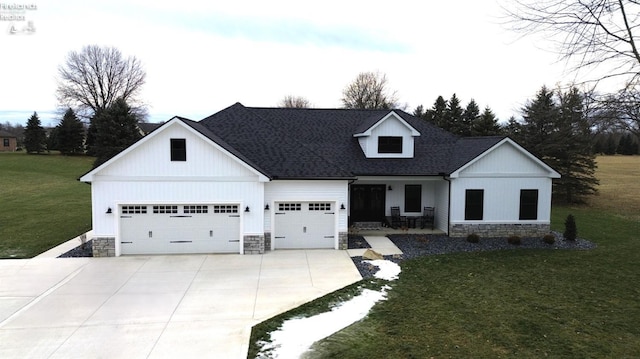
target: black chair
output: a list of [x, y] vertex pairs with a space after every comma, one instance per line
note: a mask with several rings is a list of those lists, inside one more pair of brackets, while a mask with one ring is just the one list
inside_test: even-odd
[[401, 216], [400, 213], [400, 207], [391, 207], [391, 227], [395, 229], [395, 228], [402, 227], [406, 227], [407, 225], [406, 217]]
[[423, 212], [423, 213], [420, 219], [421, 223], [421, 228], [423, 229], [427, 226], [431, 226], [432, 231], [433, 230], [435, 225], [435, 208], [433, 207], [424, 207]]

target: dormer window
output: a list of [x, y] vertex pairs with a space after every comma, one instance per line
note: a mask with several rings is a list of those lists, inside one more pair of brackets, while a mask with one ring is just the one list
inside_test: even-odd
[[393, 136], [379, 136], [378, 139], [378, 153], [402, 153], [403, 145], [403, 138], [398, 136], [399, 137]]

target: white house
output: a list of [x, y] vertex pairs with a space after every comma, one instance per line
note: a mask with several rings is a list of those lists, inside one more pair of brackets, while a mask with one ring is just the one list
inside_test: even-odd
[[543, 235], [549, 232], [552, 179], [560, 177], [558, 173], [507, 137], [460, 138], [400, 110], [295, 109], [279, 108], [250, 108], [237, 103], [198, 122], [175, 117], [111, 159], [81, 177], [81, 181], [91, 183], [95, 256], [118, 256], [122, 254], [185, 253], [254, 253], [287, 248], [323, 248], [346, 249], [348, 225], [355, 222], [384, 222], [392, 206], [400, 207], [403, 215], [419, 215], [424, 207], [435, 207], [435, 227], [450, 236], [464, 236], [472, 232], [485, 236], [508, 235]]

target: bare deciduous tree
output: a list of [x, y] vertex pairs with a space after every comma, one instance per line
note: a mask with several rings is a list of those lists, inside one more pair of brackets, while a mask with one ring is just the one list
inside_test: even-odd
[[95, 45], [90, 45], [82, 48], [80, 52], [72, 51], [68, 54], [65, 63], [58, 68], [59, 75], [57, 93], [58, 100], [63, 106], [77, 108], [92, 115], [105, 109], [120, 98], [138, 107], [139, 113], [145, 111], [142, 105], [138, 100], [137, 96], [145, 82], [146, 74], [140, 61], [134, 57], [124, 58], [119, 50], [113, 47], [102, 47]]
[[640, 25], [640, 1], [634, 0], [515, 0], [505, 7], [512, 29], [525, 34], [542, 33], [557, 45], [557, 50], [562, 59], [572, 62], [569, 68], [577, 74], [581, 70], [589, 71], [606, 64], [606, 71], [586, 79], [595, 83], [608, 78], [622, 78], [628, 84], [636, 82], [640, 76], [640, 54], [635, 44]]
[[311, 104], [309, 100], [301, 96], [287, 95], [279, 102], [278, 106], [280, 107], [287, 108], [307, 108], [311, 107]]
[[398, 100], [396, 92], [391, 92], [388, 88], [388, 81], [386, 75], [378, 72], [361, 72], [343, 91], [342, 102], [345, 108], [354, 109], [388, 109], [398, 107]]

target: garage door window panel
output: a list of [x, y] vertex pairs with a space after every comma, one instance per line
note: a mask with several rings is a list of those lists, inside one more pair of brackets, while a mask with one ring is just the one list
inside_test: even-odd
[[122, 210], [121, 213], [124, 214], [146, 214], [147, 212], [147, 206], [132, 206], [128, 205], [126, 206], [122, 206]]
[[185, 214], [204, 214], [208, 213], [208, 206], [204, 205], [185, 205], [183, 210]]
[[177, 214], [178, 212], [178, 206], [176, 205], [155, 205], [157, 206], [153, 206], [153, 213], [156, 214]]
[[216, 213], [238, 213], [238, 206], [236, 205], [214, 205], [213, 208], [213, 212]]

